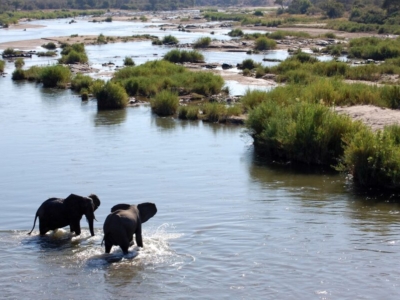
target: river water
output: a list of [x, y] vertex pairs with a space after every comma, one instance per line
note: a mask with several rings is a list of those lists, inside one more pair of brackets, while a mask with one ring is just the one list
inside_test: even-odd
[[[148, 106], [130, 107], [120, 111], [98, 112], [95, 99], [85, 103], [69, 90], [44, 89], [35, 83], [11, 81], [10, 76], [14, 66], [7, 62], [6, 77], [0, 79], [0, 167], [0, 283], [1, 299], [133, 299], [141, 297], [150, 299], [400, 299], [400, 205], [389, 201], [379, 201], [355, 194], [342, 175], [291, 170], [264, 165], [253, 152], [252, 141], [243, 127], [181, 121], [153, 116]], [[81, 236], [70, 236], [67, 229], [42, 237], [38, 237], [38, 225], [31, 236], [26, 235], [32, 226], [35, 212], [41, 203], [49, 197], [66, 197], [71, 193], [86, 195], [96, 193], [102, 202], [96, 213], [95, 236], [91, 237], [85, 220], [80, 221], [83, 228]], [[127, 257], [116, 247], [106, 256], [101, 245], [102, 225], [112, 206], [118, 203], [140, 203], [149, 201], [156, 203], [159, 212], [144, 225], [144, 249], [132, 247]], [[46, 63], [45, 59], [32, 58], [27, 64]], [[89, 52], [89, 59], [96, 56], [97, 48], [93, 46]], [[1, 32], [0, 37], [4, 40], [6, 35]]]

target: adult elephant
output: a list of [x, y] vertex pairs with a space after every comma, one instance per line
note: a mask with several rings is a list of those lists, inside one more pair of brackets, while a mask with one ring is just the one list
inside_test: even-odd
[[92, 194], [87, 197], [72, 194], [65, 198], [51, 198], [43, 202], [41, 206], [38, 209], [36, 213], [32, 230], [27, 234], [31, 234], [34, 228], [35, 228], [36, 220], [39, 216], [39, 225], [40, 235], [44, 235], [49, 231], [64, 227], [70, 225], [70, 233], [75, 232], [76, 235], [80, 235], [81, 231], [80, 225], [80, 221], [83, 215], [85, 215], [89, 224], [91, 236], [94, 236], [93, 221], [95, 218], [94, 212], [100, 205], [100, 199], [94, 194]]
[[105, 243], [105, 253], [110, 253], [112, 246], [115, 245], [120, 247], [124, 254], [128, 254], [128, 249], [133, 243], [133, 236], [135, 233], [136, 245], [143, 248], [142, 231], [142, 223], [144, 223], [154, 216], [157, 212], [156, 204], [147, 202], [136, 205], [122, 204], [118, 204], [111, 208], [111, 212], [107, 217], [103, 226], [104, 237], [102, 244]]

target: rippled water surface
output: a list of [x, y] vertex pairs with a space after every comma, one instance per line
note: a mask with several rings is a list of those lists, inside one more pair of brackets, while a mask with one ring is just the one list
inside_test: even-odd
[[[120, 111], [98, 112], [95, 100], [84, 103], [70, 91], [47, 89], [33, 83], [10, 81], [13, 64], [7, 63], [7, 76], [0, 79], [0, 135], [1, 139], [0, 156], [0, 285], [1, 297], [8, 299], [115, 299], [144, 297], [151, 299], [398, 299], [400, 295], [400, 207], [397, 203], [380, 202], [354, 195], [343, 177], [335, 174], [289, 170], [265, 165], [254, 155], [251, 140], [244, 128], [154, 117], [148, 106], [132, 107]], [[45, 237], [38, 237], [38, 226], [31, 237], [26, 234], [32, 227], [35, 212], [41, 203], [49, 197], [66, 197], [71, 193], [86, 195], [96, 192], [102, 203], [96, 212], [95, 237], [90, 237], [86, 221], [82, 220], [83, 231], [81, 236], [70, 236], [67, 228]], [[106, 256], [102, 244], [102, 225], [112, 206], [123, 201], [134, 204], [148, 201], [156, 202], [158, 213], [144, 225], [144, 249], [132, 247], [126, 256], [116, 247]], [[88, 48], [94, 58], [97, 48]]]

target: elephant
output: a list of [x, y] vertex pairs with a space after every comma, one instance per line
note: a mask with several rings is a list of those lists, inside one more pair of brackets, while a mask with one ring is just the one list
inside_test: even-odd
[[100, 200], [94, 193], [87, 197], [71, 194], [66, 198], [50, 198], [42, 203], [42, 204], [38, 209], [36, 213], [32, 230], [28, 234], [30, 235], [35, 227], [36, 220], [39, 216], [39, 225], [40, 235], [44, 235], [49, 231], [64, 227], [70, 225], [70, 233], [75, 232], [76, 236], [81, 234], [80, 221], [83, 215], [85, 215], [89, 224], [91, 236], [94, 236], [93, 221], [95, 218], [94, 212], [100, 205]]
[[115, 245], [120, 247], [124, 254], [128, 254], [128, 249], [133, 243], [133, 235], [135, 235], [137, 246], [143, 248], [142, 231], [142, 223], [144, 223], [154, 216], [157, 212], [156, 204], [147, 202], [136, 205], [122, 204], [118, 204], [111, 208], [111, 212], [106, 219], [103, 226], [104, 237], [102, 243], [105, 242], [105, 253], [110, 253], [112, 246]]

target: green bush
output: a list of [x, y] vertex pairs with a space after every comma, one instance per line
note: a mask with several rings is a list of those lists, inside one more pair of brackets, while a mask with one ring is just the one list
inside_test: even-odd
[[129, 98], [126, 92], [123, 87], [116, 83], [109, 81], [97, 91], [95, 95], [97, 99], [97, 106], [99, 110], [121, 109], [126, 107], [127, 103], [128, 105]]
[[257, 151], [264, 154], [271, 159], [285, 161], [289, 161], [308, 164], [329, 165], [336, 163], [337, 159], [342, 155], [344, 150], [342, 142], [342, 137], [346, 134], [353, 132], [357, 129], [349, 117], [337, 114], [331, 111], [331, 109], [320, 104], [297, 101], [292, 101], [285, 106], [279, 101], [274, 101], [270, 98], [269, 101], [265, 101], [250, 112], [247, 124], [252, 131], [252, 135], [254, 139], [254, 144]]
[[198, 114], [199, 110], [197, 106], [179, 106], [178, 111], [178, 117], [179, 119], [188, 120], [197, 120], [198, 118]]
[[237, 28], [238, 29], [234, 29], [229, 32], [228, 35], [232, 37], [240, 37], [244, 35], [243, 31], [241, 29]]
[[81, 92], [82, 89], [89, 90], [93, 82], [93, 78], [87, 75], [84, 75], [80, 73], [78, 73], [71, 81], [71, 89], [78, 92]]
[[125, 57], [124, 60], [124, 62], [123, 62], [125, 66], [134, 66], [135, 64], [132, 58], [130, 57]]
[[14, 63], [14, 64], [17, 69], [21, 69], [25, 64], [25, 62], [23, 58], [20, 57], [16, 59]]
[[276, 43], [275, 41], [266, 37], [260, 37], [256, 39], [254, 49], [259, 51], [275, 49], [277, 44]]
[[87, 53], [78, 52], [74, 50], [71, 50], [67, 55], [63, 55], [59, 60], [59, 63], [64, 64], [87, 63], [88, 62], [88, 58], [86, 54]]
[[44, 44], [43, 43], [42, 47], [49, 50], [53, 50], [56, 49], [56, 44], [52, 42], [48, 42], [50, 43]]
[[36, 55], [39, 57], [50, 57], [55, 56], [58, 54], [54, 51], [48, 51], [44, 52], [36, 52]]
[[54, 87], [65, 88], [70, 81], [71, 77], [71, 73], [68, 67], [66, 67], [59, 65], [55, 65], [53, 66], [44, 67], [41, 69], [40, 76], [40, 80], [43, 84], [44, 87]]
[[20, 69], [22, 68], [18, 68], [14, 70], [12, 74], [12, 80], [25, 80], [26, 78], [24, 70]]
[[164, 38], [162, 40], [162, 44], [169, 45], [175, 45], [179, 43], [179, 40], [175, 37], [171, 35], [166, 35], [168, 36], [164, 36]]
[[206, 95], [216, 94], [220, 92], [224, 84], [222, 77], [209, 72], [193, 72], [189, 71], [184, 67], [165, 60], [148, 61], [141, 65], [133, 67], [125, 67], [115, 72], [113, 80], [122, 84], [129, 95], [153, 96], [163, 89], [167, 89], [184, 93], [195, 92], [199, 94]]
[[164, 90], [158, 93], [157, 93], [155, 97], [151, 99], [151, 103], [150, 101], [151, 107], [153, 112], [160, 116], [169, 116], [174, 115], [177, 111], [179, 104], [179, 100], [178, 95], [168, 90]]
[[204, 61], [204, 56], [199, 52], [195, 50], [191, 51], [181, 50], [177, 49], [173, 49], [168, 52], [164, 55], [164, 59], [171, 62], [175, 63], [194, 62], [200, 62]]
[[43, 67], [35, 66], [33, 66], [28, 69], [24, 71], [25, 76], [25, 80], [26, 79], [30, 81], [35, 81], [40, 82], [41, 78], [41, 74]]
[[393, 125], [375, 133], [368, 128], [364, 128], [351, 135], [345, 137], [346, 146], [341, 163], [337, 169], [351, 174], [355, 184], [365, 188], [375, 188], [382, 189], [389, 188], [398, 190], [400, 186], [400, 128], [398, 125]]
[[107, 44], [107, 41], [105, 36], [104, 36], [101, 32], [97, 38], [96, 43], [99, 44]]
[[249, 90], [249, 89], [245, 91], [245, 93], [241, 99], [241, 102], [245, 109], [249, 110], [254, 108], [260, 104], [265, 100], [268, 99], [268, 93], [264, 91], [258, 90]]
[[215, 102], [211, 103], [205, 103], [202, 107], [203, 112], [204, 116], [204, 120], [210, 122], [224, 122], [226, 119], [227, 114], [227, 110], [224, 104], [216, 103], [218, 102]]
[[8, 48], [4, 50], [2, 54], [3, 55], [11, 55], [16, 54], [16, 51], [12, 48]]
[[246, 69], [251, 70], [260, 66], [260, 64], [255, 62], [254, 60], [250, 59], [244, 59], [240, 65], [239, 63], [238, 69]]
[[4, 60], [0, 60], [0, 73], [4, 72], [5, 65], [5, 61]]
[[198, 39], [193, 43], [193, 47], [196, 48], [206, 48], [210, 45], [211, 41], [211, 38], [209, 37], [202, 37]]

